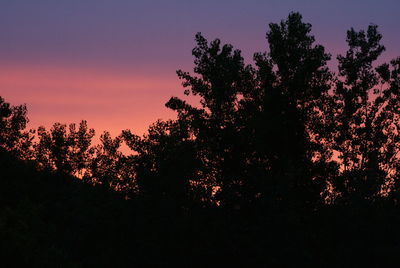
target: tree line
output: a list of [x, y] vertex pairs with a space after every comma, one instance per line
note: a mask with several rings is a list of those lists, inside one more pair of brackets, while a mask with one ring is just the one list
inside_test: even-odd
[[[178, 209], [217, 206], [224, 208], [243, 211], [254, 208], [315, 210], [328, 205], [349, 205], [386, 203], [398, 204], [400, 196], [400, 56], [389, 63], [375, 63], [386, 48], [381, 44], [382, 37], [376, 25], [369, 25], [366, 30], [349, 29], [346, 38], [348, 48], [345, 54], [337, 56], [338, 73], [328, 69], [328, 63], [332, 57], [323, 46], [316, 43], [309, 23], [305, 23], [299, 13], [292, 13], [283, 21], [270, 24], [266, 36], [268, 51], [254, 54], [254, 64], [246, 64], [240, 50], [217, 39], [210, 42], [200, 33], [195, 35], [196, 46], [192, 51], [195, 66], [192, 73], [180, 70], [176, 72], [182, 82], [185, 96], [199, 96], [199, 103], [192, 105], [179, 97], [172, 97], [165, 105], [177, 113], [177, 119], [154, 122], [145, 135], [141, 136], [124, 129], [119, 136], [113, 137], [107, 131], [100, 135], [100, 144], [94, 145], [95, 130], [88, 127], [87, 121], [68, 125], [56, 123], [49, 129], [40, 126], [37, 130], [27, 130], [27, 109], [25, 105], [13, 106], [0, 97], [0, 147], [25, 161], [33, 163], [39, 169], [77, 177], [90, 184], [103, 186], [122, 193], [128, 199], [140, 197], [152, 202], [167, 204]], [[131, 153], [125, 154], [121, 152], [122, 143], [128, 146]]]

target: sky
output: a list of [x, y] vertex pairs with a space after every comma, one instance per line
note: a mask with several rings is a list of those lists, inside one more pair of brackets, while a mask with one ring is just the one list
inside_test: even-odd
[[203, 0], [199, 1], [183, 0], [129, 0], [0, 0], [0, 95], [14, 105], [26, 103], [28, 107], [29, 127], [36, 128], [41, 125], [49, 127], [56, 122], [77, 123], [84, 118], [90, 127], [96, 128], [97, 133], [107, 130], [116, 136], [122, 129], [129, 129], [138, 134], [144, 133], [149, 125], [158, 119], [174, 118], [175, 114], [164, 106], [171, 96], [183, 97], [183, 90], [175, 70], [193, 71], [193, 61], [191, 51], [195, 45], [194, 36], [199, 31], [209, 40], [220, 38], [223, 43], [229, 43], [241, 50], [247, 63], [252, 63], [252, 53], [269, 50], [265, 38], [269, 23], [284, 20], [291, 11], [299, 11], [303, 16], [304, 21], [312, 24], [317, 43], [324, 45], [334, 58], [346, 50], [345, 36], [347, 30], [353, 27], [357, 30], [365, 29], [372, 23], [379, 25], [379, 30], [383, 35], [382, 43], [387, 47], [381, 61], [387, 61], [400, 55], [400, 15], [400, 1], [396, 0], [302, 0], [229, 0]]

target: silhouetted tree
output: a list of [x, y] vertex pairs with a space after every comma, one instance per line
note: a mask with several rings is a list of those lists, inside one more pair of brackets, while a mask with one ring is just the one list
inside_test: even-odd
[[294, 206], [313, 206], [321, 202], [321, 195], [326, 187], [326, 177], [329, 176], [331, 152], [326, 149], [326, 141], [330, 139], [329, 131], [331, 122], [330, 106], [332, 102], [329, 92], [332, 76], [326, 65], [331, 56], [325, 52], [324, 46], [314, 44], [315, 38], [310, 34], [311, 24], [303, 23], [300, 13], [291, 13], [286, 20], [278, 24], [269, 24], [270, 31], [266, 34], [270, 49], [269, 53], [257, 53], [254, 57], [257, 68], [257, 86], [248, 96], [248, 102], [254, 106], [252, 113], [255, 137], [254, 148], [263, 163], [258, 164], [264, 167], [265, 179], [263, 190], [263, 198], [270, 200], [274, 203], [283, 201], [286, 206], [290, 204]]
[[216, 197], [221, 205], [232, 206], [238, 205], [245, 200], [244, 183], [246, 179], [245, 158], [246, 138], [241, 133], [242, 123], [238, 115], [239, 104], [243, 95], [253, 85], [253, 68], [244, 64], [244, 60], [239, 50], [234, 50], [231, 45], [221, 45], [219, 38], [209, 43], [199, 32], [196, 36], [197, 46], [193, 49], [192, 53], [195, 58], [195, 66], [194, 71], [197, 76], [193, 76], [180, 70], [177, 73], [185, 89], [185, 95], [191, 94], [200, 96], [201, 107], [196, 108], [175, 97], [170, 100], [166, 105], [170, 108], [177, 111], [179, 119], [187, 122], [196, 140], [198, 152], [203, 162], [203, 167], [201, 171], [203, 183], [216, 190]]
[[390, 69], [388, 64], [381, 65], [377, 70], [383, 82], [386, 82], [387, 89], [383, 90], [382, 91], [381, 95], [385, 96], [386, 106], [382, 107], [383, 113], [381, 121], [383, 126], [381, 133], [385, 134], [385, 138], [381, 142], [383, 148], [380, 148], [380, 161], [382, 162], [381, 166], [385, 173], [385, 184], [383, 188], [384, 191], [389, 192], [391, 198], [393, 198], [398, 206], [400, 199], [400, 132], [399, 134], [400, 126], [400, 57], [399, 57], [390, 61], [391, 67]]
[[94, 150], [91, 146], [92, 139], [95, 134], [95, 130], [87, 128], [87, 122], [83, 120], [80, 123], [78, 131], [75, 124], [70, 124], [68, 130], [66, 124], [55, 123], [49, 132], [43, 127], [38, 127], [38, 142], [34, 144], [35, 152], [35, 157], [41, 168], [53, 170], [54, 169], [59, 172], [82, 177], [87, 169]]
[[69, 136], [68, 138], [70, 143], [69, 150], [69, 161], [72, 163], [73, 175], [77, 176], [82, 178], [82, 177], [88, 168], [94, 153], [94, 149], [92, 146], [92, 140], [95, 134], [94, 129], [88, 129], [87, 122], [84, 120], [79, 123], [79, 129], [76, 129], [75, 124], [71, 124], [69, 128]]
[[33, 136], [34, 131], [26, 131], [26, 126], [29, 121], [27, 117], [27, 110], [26, 105], [13, 106], [8, 103], [0, 96], [0, 147], [12, 153], [17, 156], [24, 159], [32, 159], [32, 152], [31, 148]]
[[358, 201], [372, 201], [380, 196], [383, 190], [387, 193], [393, 180], [398, 178], [399, 148], [399, 135], [398, 131], [399, 121], [399, 94], [396, 83], [398, 76], [398, 60], [392, 61], [393, 71], [389, 71], [389, 65], [384, 64], [374, 69], [373, 64], [385, 48], [380, 43], [382, 36], [377, 30], [377, 25], [371, 25], [366, 32], [352, 29], [347, 32], [347, 40], [349, 48], [345, 56], [338, 56], [340, 76], [335, 88], [335, 96], [336, 104], [335, 115], [336, 129], [333, 149], [338, 152], [340, 167], [340, 174], [333, 182], [343, 202]]
[[198, 185], [198, 172], [200, 165], [196, 150], [196, 145], [183, 121], [158, 121], [150, 126], [147, 134], [142, 137], [132, 134], [129, 130], [123, 131], [122, 136], [130, 149], [134, 151], [134, 154], [130, 156], [130, 162], [134, 168], [138, 189], [140, 194], [148, 197], [153, 201], [174, 203], [178, 206], [188, 205], [190, 201], [194, 201], [201, 196]]
[[120, 191], [127, 191], [128, 188], [134, 188], [133, 181], [129, 181], [129, 175], [134, 175], [126, 172], [127, 167], [125, 164], [124, 157], [120, 149], [122, 142], [122, 137], [118, 136], [114, 138], [111, 137], [110, 133], [106, 131], [100, 137], [100, 144], [96, 145], [94, 149], [94, 155], [90, 163], [88, 171], [85, 175], [85, 179], [95, 184], [101, 184], [112, 189]]

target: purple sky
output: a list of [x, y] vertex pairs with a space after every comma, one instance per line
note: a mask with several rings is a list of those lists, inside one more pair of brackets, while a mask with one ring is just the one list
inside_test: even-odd
[[399, 14], [400, 0], [329, 1], [325, 0], [294, 1], [282, 0], [212, 1], [208, 0], [192, 1], [74, 0], [1, 0], [0, 5], [0, 95], [14, 104], [27, 103], [32, 127], [40, 125], [48, 126], [57, 121], [67, 123], [87, 119], [90, 125], [99, 131], [110, 130], [116, 135], [122, 129], [129, 128], [141, 134], [149, 124], [160, 118], [166, 119], [175, 115], [163, 106], [172, 94], [182, 96], [182, 89], [175, 73], [176, 69], [192, 70], [191, 51], [194, 45], [194, 34], [201, 31], [209, 40], [218, 38], [242, 50], [249, 63], [254, 52], [267, 50], [265, 36], [268, 24], [286, 18], [290, 11], [299, 11], [307, 22], [311, 22], [317, 42], [323, 44], [334, 56], [345, 51], [345, 31], [351, 27], [358, 29], [366, 28], [370, 23], [378, 24], [383, 35], [383, 43], [387, 49], [382, 59], [387, 60], [400, 55]]

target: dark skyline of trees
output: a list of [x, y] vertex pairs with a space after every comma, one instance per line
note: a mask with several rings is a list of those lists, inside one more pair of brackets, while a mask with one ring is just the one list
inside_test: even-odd
[[[0, 197], [4, 210], [0, 210], [0, 240], [9, 241], [11, 246], [0, 244], [7, 257], [24, 251], [26, 264], [32, 259], [40, 261], [62, 260], [74, 267], [112, 263], [95, 252], [106, 250], [121, 265], [149, 259], [161, 265], [178, 252], [186, 252], [175, 259], [182, 261], [194, 256], [211, 257], [219, 254], [233, 264], [267, 264], [314, 262], [323, 265], [328, 257], [342, 267], [350, 257], [365, 256], [352, 264], [376, 263], [365, 252], [374, 248], [385, 238], [391, 241], [386, 247], [398, 250], [398, 242], [394, 242], [400, 235], [393, 228], [400, 220], [397, 212], [400, 196], [400, 56], [389, 63], [375, 64], [385, 48], [381, 43], [382, 36], [375, 24], [361, 31], [350, 29], [347, 33], [348, 52], [337, 56], [339, 73], [335, 73], [327, 67], [332, 56], [316, 41], [310, 24], [303, 22], [300, 13], [291, 13], [284, 21], [269, 24], [266, 39], [270, 50], [254, 54], [254, 64], [246, 64], [239, 50], [216, 39], [210, 42], [199, 32], [195, 37], [196, 45], [192, 52], [195, 66], [193, 72], [177, 70], [186, 97], [196, 96], [199, 102], [193, 105], [184, 99], [173, 97], [164, 104], [177, 113], [176, 119], [157, 121], [150, 125], [146, 134], [139, 136], [128, 130], [113, 138], [108, 131], [99, 135], [100, 143], [94, 144], [95, 132], [84, 119], [78, 124], [55, 123], [50, 129], [27, 130], [28, 117], [26, 105], [12, 106], [0, 97]], [[271, 259], [264, 260], [263, 255], [268, 248]], [[129, 147], [130, 153], [121, 153], [122, 146]], [[389, 229], [385, 214], [392, 216]], [[295, 256], [293, 260], [285, 259], [287, 254]], [[77, 248], [72, 238], [81, 242]], [[377, 245], [368, 242], [369, 236]]]
[[[86, 121], [68, 125], [55, 123], [50, 130], [40, 127], [35, 131], [26, 131], [27, 115], [26, 105], [12, 106], [1, 99], [2, 118], [1, 147], [16, 154], [22, 159], [35, 161], [39, 169], [52, 170], [81, 178], [90, 183], [102, 184], [130, 195], [141, 194], [182, 200], [197, 199], [235, 208], [255, 205], [317, 207], [324, 204], [327, 199], [336, 202], [371, 201], [391, 192], [390, 196], [396, 195], [399, 163], [399, 101], [399, 58], [378, 66], [374, 64], [385, 48], [380, 42], [382, 37], [376, 25], [370, 25], [366, 31], [350, 29], [347, 33], [348, 52], [338, 56], [339, 74], [332, 72], [327, 65], [332, 56], [326, 52], [322, 45], [317, 44], [311, 32], [311, 25], [303, 22], [300, 13], [291, 13], [285, 21], [270, 24], [266, 37], [270, 51], [254, 54], [254, 65], [245, 64], [240, 51], [227, 44], [221, 44], [219, 39], [209, 42], [199, 32], [196, 36], [196, 46], [193, 50], [195, 68], [193, 74], [180, 70], [176, 71], [187, 96], [199, 96], [200, 102], [194, 107], [181, 98], [173, 97], [166, 103], [167, 107], [177, 112], [177, 120], [158, 121], [150, 126], [147, 134], [141, 137], [126, 129], [113, 139], [108, 132], [101, 134], [99, 144], [93, 145], [94, 129], [89, 128]], [[122, 154], [120, 149], [123, 143], [131, 150], [131, 154]]]

